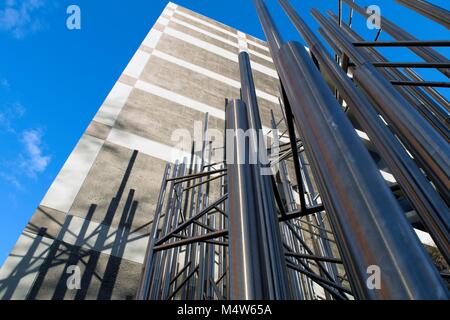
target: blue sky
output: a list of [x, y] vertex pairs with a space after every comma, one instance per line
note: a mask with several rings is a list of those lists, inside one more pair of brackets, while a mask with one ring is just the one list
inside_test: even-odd
[[[130, 59], [168, 1], [156, 0], [0, 0], [0, 241], [0, 261], [1, 265], [74, 146]], [[264, 38], [251, 0], [180, 0], [174, 2], [260, 38]], [[390, 0], [358, 0], [359, 5], [379, 4], [383, 15], [393, 20], [420, 39], [450, 39], [449, 31], [437, 25]], [[328, 8], [336, 12], [336, 0], [290, 0], [315, 31], [318, 27], [308, 12], [311, 7], [316, 5], [323, 13]], [[267, 0], [268, 4], [287, 40], [301, 40], [275, 0]], [[71, 3], [81, 7], [82, 29], [69, 31], [66, 27], [66, 9]], [[406, 49], [384, 49], [384, 54], [396, 61], [421, 61]], [[367, 30], [363, 19], [355, 14], [354, 25], [368, 39], [372, 39], [376, 33]], [[420, 72], [428, 80], [446, 80], [437, 72]], [[436, 4], [450, 9], [450, 2], [446, 0], [432, 0]], [[449, 49], [439, 49], [445, 56], [450, 57]], [[450, 97], [449, 90], [441, 90], [446, 96]], [[387, 36], [383, 34], [380, 39], [389, 40]], [[348, 10], [344, 10], [344, 17], [348, 17]]]

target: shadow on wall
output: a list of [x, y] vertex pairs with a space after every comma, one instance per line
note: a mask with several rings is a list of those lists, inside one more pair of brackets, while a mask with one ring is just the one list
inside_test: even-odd
[[[131, 231], [132, 223], [139, 204], [134, 198], [135, 190], [129, 189], [118, 228], [112, 231], [110, 227], [126, 190], [126, 186], [138, 154], [136, 149], [132, 155], [116, 195], [112, 198], [103, 221], [92, 230], [89, 224], [97, 208], [97, 204], [91, 204], [89, 210], [78, 234], [74, 234], [69, 227], [75, 216], [66, 215], [63, 223], [57, 221], [47, 213], [43, 211], [47, 218], [58, 224], [61, 228], [55, 240], [50, 240], [56, 236], [49, 235], [47, 228], [41, 228], [31, 225], [31, 231], [39, 236], [33, 238], [29, 236], [31, 242], [26, 253], [14, 256], [20, 260], [10, 272], [8, 277], [0, 281], [0, 297], [7, 300], [15, 298], [14, 294], [20, 283], [28, 276], [37, 273], [28, 285], [26, 299], [97, 299], [106, 300], [114, 298], [113, 293], [119, 281], [118, 276], [120, 270], [123, 266], [127, 272], [127, 279], [122, 280], [120, 287], [124, 286], [129, 288], [138, 283], [126, 283], [131, 280], [121, 258], [124, 253], [127, 244], [149, 235], [136, 232], [148, 226], [148, 224]], [[73, 273], [68, 271], [69, 267], [75, 265], [80, 268], [81, 273], [80, 290], [70, 290], [66, 284]], [[65, 236], [76, 237], [74, 246], [61, 241]], [[127, 294], [120, 296], [121, 299], [133, 299], [129, 289]], [[135, 278], [140, 276], [140, 269], [133, 272]], [[117, 288], [120, 294], [121, 288]], [[109, 253], [104, 255], [105, 250]]]

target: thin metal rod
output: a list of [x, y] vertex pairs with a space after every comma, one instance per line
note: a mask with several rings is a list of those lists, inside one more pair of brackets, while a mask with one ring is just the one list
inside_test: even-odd
[[354, 62], [357, 66], [353, 72], [353, 77], [361, 86], [375, 103], [377, 110], [390, 125], [393, 131], [399, 135], [403, 142], [430, 177], [437, 187], [447, 203], [450, 203], [450, 181], [449, 177], [450, 169], [450, 146], [440, 134], [418, 112], [377, 70], [368, 60], [366, 56], [351, 45], [351, 42], [346, 34], [342, 32], [342, 28], [337, 27], [333, 22], [327, 19], [321, 14], [313, 8], [312, 13], [321, 26], [329, 32], [330, 36], [348, 52]]
[[138, 300], [148, 300], [150, 292], [151, 285], [152, 275], [154, 264], [154, 248], [156, 240], [159, 222], [161, 215], [163, 203], [164, 198], [166, 190], [166, 183], [169, 173], [170, 168], [170, 164], [166, 164], [165, 172], [164, 173], [155, 213], [153, 220], [152, 227], [149, 237], [149, 242], [147, 246], [145, 257], [144, 266], [142, 273], [140, 286], [136, 298]]
[[177, 233], [188, 226], [189, 225], [195, 220], [200, 218], [206, 214], [213, 209], [219, 204], [227, 199], [228, 195], [226, 194], [217, 200], [213, 203], [209, 205], [204, 209], [200, 211], [200, 212], [183, 223], [179, 225], [179, 226], [169, 233], [167, 234], [156, 242], [156, 245], [159, 245], [163, 243], [172, 237], [172, 235]]
[[447, 10], [436, 5], [432, 4], [427, 1], [423, 0], [395, 0], [399, 3], [417, 12], [422, 15], [427, 17], [433, 20], [442, 25], [448, 29], [450, 29], [450, 11]]
[[185, 182], [189, 180], [198, 178], [211, 175], [217, 173], [223, 172], [227, 170], [225, 169], [220, 169], [216, 170], [204, 172], [177, 177], [167, 179], [168, 183], [170, 181], [176, 181], [176, 183], [180, 183]]
[[285, 90], [281, 84], [281, 87], [283, 104], [285, 108], [286, 118], [286, 123], [288, 127], [289, 135], [290, 142], [294, 165], [295, 175], [296, 175], [297, 183], [298, 194], [300, 199], [300, 211], [306, 214], [306, 206], [305, 193], [302, 178], [300, 166], [299, 161], [299, 154], [297, 146], [297, 141], [295, 131], [294, 122], [294, 118], [290, 104], [287, 98]]
[[203, 242], [203, 241], [228, 235], [228, 230], [220, 230], [218, 231], [196, 236], [181, 240], [165, 244], [158, 245], [154, 247], [154, 251], [166, 250], [172, 248], [182, 246], [193, 243], [198, 242]]
[[323, 261], [328, 262], [341, 264], [343, 263], [342, 260], [332, 257], [326, 257], [313, 255], [296, 253], [290, 252], [286, 252], [285, 255], [287, 256], [291, 256], [299, 258], [312, 259], [312, 260]]
[[[350, 7], [349, 14], [348, 24], [351, 29], [353, 17], [353, 7]], [[356, 0], [352, 0], [353, 2]]]
[[352, 44], [357, 47], [450, 47], [450, 41], [446, 40], [406, 40], [404, 41], [373, 41], [353, 42]]
[[[442, 108], [450, 105], [445, 103], [445, 99], [441, 99], [441, 95], [432, 87], [397, 86], [396, 88], [399, 92], [425, 119], [448, 140], [449, 134], [447, 127], [446, 129], [449, 115]], [[410, 80], [401, 72], [393, 68], [387, 69], [389, 70], [383, 69], [380, 70], [385, 77], [389, 79], [396, 78], [400, 80]], [[363, 39], [347, 26], [343, 23], [342, 30], [353, 40], [359, 41]], [[382, 62], [387, 62], [387, 60], [377, 51], [373, 48], [365, 48], [366, 51], [374, 58]], [[405, 72], [415, 80], [418, 81], [424, 81], [410, 69], [406, 67]], [[332, 12], [328, 11], [327, 12], [334, 21], [337, 21], [337, 17]], [[425, 93], [428, 93], [436, 101], [434, 101]], [[436, 102], [441, 103], [440, 107]], [[426, 106], [424, 109], [424, 103]]]
[[208, 179], [193, 185], [183, 189], [183, 192], [199, 186], [203, 184], [208, 183], [217, 179], [222, 178], [220, 177], [226, 176], [226, 172], [225, 174], [221, 174], [212, 178]]
[[291, 268], [308, 276], [321, 285], [325, 285], [338, 289], [351, 295], [352, 293], [351, 291], [346, 288], [339, 285], [331, 281], [324, 279], [316, 274], [312, 272], [305, 270], [305, 269], [290, 262], [289, 261], [287, 265], [290, 269]]
[[421, 171], [414, 163], [397, 139], [384, 124], [368, 100], [357, 89], [345, 73], [329, 56], [326, 50], [305, 23], [298, 15], [289, 4], [285, 3], [283, 7], [312, 50], [315, 54], [323, 70], [337, 87], [348, 104], [353, 108], [355, 116], [369, 135], [378, 150], [385, 159], [388, 165], [394, 173], [398, 181], [405, 190], [408, 197], [441, 250], [446, 260], [450, 262], [450, 219], [448, 207], [437, 194]]
[[[418, 41], [415, 37], [393, 23], [388, 19], [384, 15], [382, 19], [383, 30], [389, 34], [398, 41]], [[409, 47], [411, 51], [415, 53], [426, 61], [429, 62], [450, 62], [446, 57], [431, 48], [427, 47]], [[369, 15], [366, 10], [359, 6], [352, 0], [342, 0], [345, 2], [351, 7], [364, 17], [368, 19]], [[440, 67], [439, 71], [448, 77], [450, 77], [450, 69], [441, 69]]]
[[338, 0], [338, 15], [339, 25], [343, 24], [342, 23], [342, 0]]
[[[444, 123], [450, 123], [450, 102], [443, 96], [437, 91], [433, 88], [429, 87], [425, 87], [423, 90], [429, 94], [434, 100], [440, 104], [441, 108], [436, 109], [438, 110], [432, 110], [435, 112], [441, 114], [444, 120]], [[405, 71], [413, 80], [418, 81], [424, 81], [417, 73], [412, 70], [406, 67]], [[443, 110], [440, 109], [443, 108]]]
[[390, 80], [390, 83], [394, 85], [409, 86], [429, 87], [435, 87], [450, 88], [450, 82], [446, 82], [428, 81], [406, 81], [394, 80]]
[[[290, 41], [277, 52], [281, 67], [278, 71], [292, 106], [297, 126], [302, 135], [307, 153], [316, 174], [326, 209], [333, 221], [333, 227], [340, 239], [340, 245], [346, 248], [342, 251], [351, 254], [344, 257], [345, 266], [353, 272], [352, 286], [359, 297], [372, 298], [415, 298], [429, 296], [447, 298], [447, 291], [432, 264], [398, 205], [384, 182], [373, 161], [331, 93], [303, 46]], [[379, 293], [367, 289], [365, 280], [367, 267], [374, 264], [389, 270], [390, 280]], [[424, 277], [422, 281], [417, 281], [417, 273]], [[410, 263], [411, 259], [415, 261], [413, 268]], [[399, 237], [398, 229], [404, 233]], [[406, 254], [405, 247], [411, 252]], [[391, 252], [388, 259], [386, 252]]]
[[169, 300], [173, 298], [180, 290], [180, 289], [184, 287], [184, 286], [198, 270], [199, 266], [197, 265], [187, 276], [177, 287], [171, 294], [171, 295], [167, 297], [167, 300]]
[[191, 262], [187, 262], [189, 263], [187, 264], [180, 270], [179, 271], [175, 277], [170, 281], [170, 285], [171, 285], [175, 282], [177, 281], [177, 280], [191, 264]]
[[288, 212], [283, 216], [279, 218], [279, 221], [285, 221], [296, 218], [304, 217], [315, 213], [320, 212], [325, 210], [325, 207], [322, 205], [318, 205], [316, 206], [310, 207], [303, 210], [296, 210]]
[[405, 68], [450, 68], [450, 63], [440, 63], [418, 62], [373, 62], [372, 64], [376, 67]]

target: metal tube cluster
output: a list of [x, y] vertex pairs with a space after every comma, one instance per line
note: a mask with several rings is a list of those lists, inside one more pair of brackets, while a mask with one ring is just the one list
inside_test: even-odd
[[[138, 299], [423, 299], [449, 299], [449, 294], [444, 276], [416, 234], [420, 228], [429, 234], [445, 264], [450, 265], [450, 195], [449, 102], [435, 88], [449, 84], [436, 81], [424, 81], [414, 68], [434, 68], [448, 77], [450, 61], [431, 47], [450, 46], [447, 40], [421, 41], [382, 16], [382, 28], [396, 41], [379, 41], [381, 30], [376, 33], [375, 41], [365, 41], [352, 27], [353, 11], [367, 16], [366, 11], [351, 0], [343, 0], [351, 8], [348, 22], [344, 22], [342, 0], [338, 4], [338, 16], [329, 11], [329, 19], [314, 8], [311, 13], [320, 25], [319, 32], [333, 51], [329, 50], [287, 0], [279, 0], [280, 5], [303, 38], [309, 49], [294, 41], [285, 42], [263, 0], [253, 0], [280, 80], [280, 119], [272, 112], [269, 144], [265, 144], [249, 53], [240, 53], [241, 98], [225, 102], [225, 129], [224, 159], [213, 161], [206, 115], [201, 156], [193, 148], [191, 161], [167, 165], [152, 226]], [[447, 27], [447, 11], [420, 0], [397, 1]], [[390, 62], [378, 51], [379, 47], [407, 47], [426, 62]], [[381, 169], [389, 171], [395, 179], [388, 183], [383, 177]], [[289, 142], [279, 143], [282, 137], [289, 137]]]

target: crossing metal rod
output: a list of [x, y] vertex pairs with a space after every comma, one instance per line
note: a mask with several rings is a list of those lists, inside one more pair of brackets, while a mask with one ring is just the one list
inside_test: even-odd
[[[279, 205], [282, 217], [286, 217], [286, 210], [291, 211], [297, 206], [293, 196], [292, 186], [288, 178], [288, 173], [285, 161], [280, 156], [279, 163], [279, 170], [273, 179], [274, 185], [274, 190], [278, 191], [278, 185], [280, 185], [280, 197], [284, 199], [285, 203]], [[315, 299], [315, 295], [311, 279], [291, 269], [288, 269], [288, 277], [292, 298], [298, 300], [311, 299]], [[286, 224], [281, 224], [280, 228], [282, 235], [283, 242], [286, 242], [294, 248], [296, 252], [303, 252], [303, 249], [300, 244], [295, 238], [295, 236], [303, 237], [302, 230], [295, 230], [299, 232], [294, 235], [289, 229], [288, 231]], [[277, 127], [283, 120], [286, 125], [286, 118], [283, 107], [284, 104], [282, 99], [279, 99], [280, 109], [282, 112], [282, 116], [281, 120], [277, 122], [272, 109], [271, 112], [272, 136], [273, 141], [279, 141], [279, 136], [277, 133]], [[298, 139], [297, 142], [301, 142]]]
[[390, 80], [390, 83], [394, 85], [409, 86], [429, 87], [435, 87], [450, 88], [450, 82], [430, 81], [408, 81], [394, 80]]
[[[335, 222], [334, 228], [344, 250], [350, 256], [345, 256], [347, 270], [353, 275], [351, 280], [354, 293], [360, 298], [397, 299], [446, 298], [447, 294], [444, 285], [392, 195], [386, 186], [372, 160], [335, 100], [303, 47], [295, 43], [289, 43], [280, 50], [281, 69], [279, 74], [286, 85], [286, 92], [292, 103], [295, 118], [299, 129], [303, 134], [307, 152], [317, 175], [322, 197], [327, 211]], [[371, 265], [378, 265], [386, 277], [379, 292], [368, 289], [366, 285], [367, 269]], [[418, 272], [423, 279], [417, 280]]]
[[[429, 87], [397, 86], [396, 88], [401, 95], [429, 122], [442, 136], [449, 142], [450, 132], [446, 124], [447, 122], [448, 114], [436, 102], [442, 103], [440, 100], [433, 101], [426, 93], [434, 89]], [[383, 69], [379, 70], [387, 79], [396, 78], [403, 80], [411, 80], [397, 69]], [[357, 40], [362, 42], [362, 38], [353, 30], [346, 25], [342, 23], [342, 30], [350, 37], [352, 41]], [[380, 61], [388, 61], [380, 53], [373, 48], [365, 48], [364, 50], [371, 55], [371, 61], [374, 58]], [[337, 17], [330, 11], [326, 11], [334, 21], [337, 21]], [[409, 74], [409, 69], [405, 69], [405, 72]], [[423, 81], [423, 79], [413, 79], [417, 81]], [[331, 40], [325, 39], [328, 43]], [[433, 97], [439, 98], [435, 94]], [[332, 40], [331, 43], [335, 44]]]
[[[282, 247], [265, 242], [263, 234], [267, 232], [259, 215], [262, 210], [256, 193], [258, 180], [254, 176], [254, 164], [249, 163], [250, 151], [250, 146], [246, 141], [245, 135], [238, 134], [238, 130], [249, 130], [249, 123], [246, 106], [240, 99], [229, 102], [226, 108], [227, 130], [236, 133], [232, 135], [227, 132], [227, 148], [231, 149], [233, 159], [227, 159], [229, 204], [229, 253], [230, 299], [242, 299], [246, 300], [259, 299], [288, 299], [287, 285], [285, 277], [286, 271]], [[268, 253], [267, 250], [280, 250], [282, 253], [272, 252]], [[272, 241], [281, 241], [273, 236]], [[273, 260], [278, 256], [282, 260]], [[283, 274], [275, 275], [275, 271]], [[277, 222], [273, 225], [278, 227]], [[233, 140], [228, 140], [231, 136]]]
[[318, 61], [322, 71], [328, 75], [354, 113], [357, 119], [389, 166], [416, 211], [422, 219], [425, 226], [440, 249], [447, 262], [450, 263], [450, 218], [449, 209], [397, 139], [383, 122], [373, 107], [360, 90], [359, 91], [345, 72], [328, 54], [326, 49], [308, 26], [292, 7], [287, 0], [279, 0], [284, 10], [303, 37]]
[[[423, 90], [427, 92], [435, 101], [439, 103], [443, 110], [439, 109], [436, 113], [441, 113], [445, 123], [449, 124], [450, 122], [450, 105], [449, 101], [433, 88], [429, 87], [425, 87]], [[412, 70], [408, 68], [405, 68], [405, 70], [406, 74], [416, 81], [424, 81], [417, 73]]]
[[403, 142], [436, 185], [446, 202], [450, 203], [450, 182], [449, 178], [450, 170], [450, 146], [445, 140], [405, 99], [377, 70], [368, 60], [367, 56], [354, 47], [346, 34], [332, 21], [328, 20], [314, 8], [312, 14], [322, 27], [330, 36], [351, 58], [356, 66], [353, 72], [353, 77], [360, 85], [374, 102], [377, 110], [391, 126], [392, 130], [400, 136]]
[[436, 5], [430, 3], [424, 0], [395, 0], [404, 6], [409, 8], [415, 11], [420, 14], [429, 18], [442, 25], [448, 29], [450, 29], [450, 11], [447, 10]]
[[406, 40], [402, 41], [371, 41], [353, 42], [354, 47], [450, 47], [450, 41], [446, 40]]
[[381, 67], [400, 68], [450, 68], [450, 63], [434, 63], [422, 62], [424, 63], [418, 62], [374, 62], [373, 65], [377, 67]]
[[[382, 26], [383, 30], [389, 34], [394, 38], [399, 41], [416, 41], [417, 39], [413, 36], [383, 16], [382, 19]], [[409, 49], [428, 62], [450, 62], [449, 60], [439, 53], [431, 48], [427, 47], [409, 47]], [[345, 2], [352, 8], [364, 17], [369, 17], [369, 15], [364, 9], [357, 5], [354, 1], [348, 0], [342, 0]], [[444, 68], [439, 69], [439, 71], [448, 77], [450, 77], [450, 69]]]
[[295, 174], [297, 179], [297, 188], [300, 200], [300, 213], [306, 214], [307, 209], [306, 206], [305, 195], [303, 183], [299, 161], [299, 153], [297, 147], [296, 137], [293, 116], [290, 104], [288, 100], [284, 89], [281, 84], [282, 98], [283, 96], [284, 105], [286, 112], [287, 120], [286, 118], [286, 123], [288, 127], [289, 135], [294, 165]]
[[[277, 53], [278, 71], [292, 107], [297, 127], [303, 139], [306, 151], [316, 177], [325, 207], [331, 218], [333, 228], [338, 239], [344, 262], [356, 297], [366, 299], [448, 299], [447, 291], [441, 279], [421, 245], [389, 189], [387, 187], [365, 147], [356, 135], [353, 127], [334, 98], [322, 77], [306, 51], [300, 44], [292, 42], [283, 45]], [[373, 291], [367, 287], [367, 268], [372, 265], [378, 266], [381, 271], [381, 288]], [[259, 15], [269, 15], [262, 6], [257, 7]], [[265, 34], [270, 34], [272, 25], [263, 25]]]

